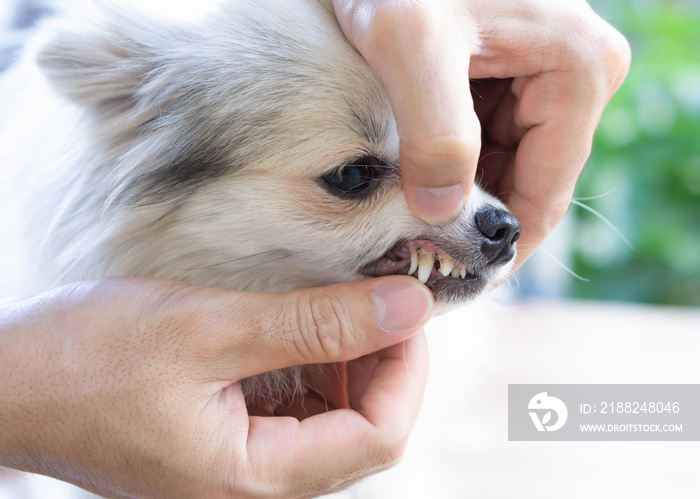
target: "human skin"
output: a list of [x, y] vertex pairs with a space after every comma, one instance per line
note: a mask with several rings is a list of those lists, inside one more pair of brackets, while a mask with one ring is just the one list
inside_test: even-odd
[[[432, 294], [414, 278], [396, 276], [282, 294], [247, 293], [189, 286], [180, 282], [124, 278], [78, 283], [0, 309], [0, 466], [50, 475], [108, 497], [229, 498], [268, 497], [307, 497], [342, 488], [362, 477], [392, 465], [399, 459], [418, 411], [427, 374], [428, 359], [422, 329], [432, 313]], [[342, 374], [325, 404], [308, 403], [302, 418], [251, 416], [242, 394], [240, 379], [290, 365], [333, 362]]]
[[605, 106], [624, 80], [630, 65], [630, 48], [624, 37], [596, 14], [584, 0], [441, 0], [333, 0], [335, 11], [345, 35], [376, 72], [386, 88], [398, 126], [402, 179], [408, 205], [419, 218], [438, 225], [456, 217], [477, 176], [489, 191], [501, 197], [523, 225], [516, 265], [523, 263], [567, 212], [578, 177], [590, 153], [593, 135]]

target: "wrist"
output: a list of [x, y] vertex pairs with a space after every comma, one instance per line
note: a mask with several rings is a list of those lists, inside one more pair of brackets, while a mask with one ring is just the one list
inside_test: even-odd
[[7, 305], [0, 305], [0, 465], [25, 471], [43, 472], [37, 467], [40, 456], [46, 453], [43, 447], [46, 443], [44, 437], [47, 426], [41, 406], [41, 401], [45, 398], [41, 394], [46, 388], [40, 386], [50, 360], [42, 357], [51, 349], [44, 343], [47, 335], [39, 335], [33, 323], [37, 320], [40, 300], [33, 299]]
[[24, 321], [22, 321], [19, 309], [24, 308], [19, 304], [5, 304], [0, 307], [0, 466], [15, 467], [20, 444], [24, 440], [20, 434], [23, 426], [21, 422], [23, 410], [18, 407], [20, 394], [23, 390], [21, 381], [23, 368], [20, 364], [22, 355], [21, 338], [26, 334]]

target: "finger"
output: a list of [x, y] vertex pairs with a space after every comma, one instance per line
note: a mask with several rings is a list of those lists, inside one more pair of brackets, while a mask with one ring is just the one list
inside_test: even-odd
[[298, 421], [285, 418], [251, 418], [247, 446], [248, 470], [266, 470], [265, 480], [288, 485], [289, 490], [278, 491], [283, 497], [337, 489], [361, 476], [389, 467], [398, 460], [417, 416], [425, 386], [428, 366], [427, 349], [424, 335], [418, 334], [404, 343], [384, 350], [374, 372], [366, 394], [357, 411], [344, 409], [329, 412]]
[[[523, 229], [516, 265], [522, 264], [567, 212], [576, 181], [590, 153], [594, 132], [605, 105], [622, 83], [629, 67], [629, 47], [624, 37], [594, 14], [585, 2], [579, 2], [572, 10], [566, 9], [549, 12], [535, 11], [520, 39], [531, 44], [530, 50], [517, 50], [524, 56], [516, 59], [508, 56], [513, 52], [512, 35], [522, 20], [517, 17], [497, 15], [485, 24], [491, 26], [492, 36], [488, 37], [490, 47], [481, 53], [493, 56], [492, 60], [477, 56], [472, 59], [473, 76], [516, 76], [511, 89], [516, 99], [511, 119], [504, 100], [501, 113], [497, 112], [487, 127], [487, 135], [503, 146], [508, 146], [522, 134], [514, 160], [506, 155], [488, 163], [500, 163], [502, 172], [499, 193], [507, 193], [507, 205], [520, 220]], [[547, 22], [567, 27], [552, 39], [549, 29], [532, 30], [533, 25], [547, 26]], [[588, 39], [588, 44], [571, 43], [578, 39]]]
[[480, 125], [475, 113], [469, 87], [469, 67], [470, 47], [475, 46], [476, 34], [455, 21], [456, 14], [439, 2], [408, 2], [390, 1], [361, 3], [361, 7], [343, 9], [336, 0], [336, 10], [346, 35], [378, 75], [386, 89], [397, 123], [400, 140], [400, 161], [405, 194], [409, 207], [420, 218], [431, 224], [444, 223], [456, 217], [472, 187], [480, 149]]
[[576, 182], [591, 152], [593, 136], [605, 103], [608, 89], [603, 86], [604, 82], [596, 81], [583, 82], [587, 91], [582, 91], [582, 75], [565, 72], [553, 72], [528, 79], [523, 85], [518, 107], [516, 120], [522, 122], [527, 131], [520, 142], [512, 166], [503, 179], [511, 184], [506, 205], [521, 222], [522, 235], [519, 245], [519, 253], [516, 264], [522, 264], [566, 214], [572, 198]]
[[[429, 359], [427, 355], [427, 345], [423, 330], [420, 333], [406, 341], [377, 352], [375, 365], [364, 393], [359, 399], [355, 396], [351, 402], [355, 404], [351, 406], [361, 413], [368, 419], [380, 427], [391, 422], [393, 415], [394, 408], [403, 406], [404, 410], [410, 417], [408, 421], [412, 425], [421, 402], [429, 367]], [[424, 383], [417, 385], [421, 388], [419, 393], [408, 394], [408, 391], [416, 388], [416, 383]], [[406, 428], [404, 433], [408, 435], [410, 428]], [[412, 401], [413, 405], [406, 401]]]
[[339, 284], [322, 288], [312, 288], [285, 294], [250, 294], [232, 293], [238, 310], [237, 323], [245, 326], [222, 332], [225, 337], [211, 340], [221, 344], [217, 368], [234, 376], [248, 376], [289, 366], [347, 361], [402, 341], [414, 334], [427, 322], [432, 313], [433, 297], [429, 290], [416, 279], [404, 276], [393, 276]]

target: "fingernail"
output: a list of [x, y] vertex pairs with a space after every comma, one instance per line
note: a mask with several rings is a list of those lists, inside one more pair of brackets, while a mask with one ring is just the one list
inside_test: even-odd
[[433, 300], [432, 295], [428, 289], [416, 282], [414, 283], [406, 279], [399, 279], [379, 286], [372, 291], [374, 301], [376, 321], [381, 329], [387, 331], [395, 331], [415, 327], [425, 319], [428, 314], [432, 312]]
[[417, 191], [417, 207], [421, 218], [428, 223], [435, 225], [443, 224], [451, 221], [457, 218], [461, 212], [464, 201], [464, 190], [462, 184], [458, 184], [449, 187], [433, 188], [419, 187]]

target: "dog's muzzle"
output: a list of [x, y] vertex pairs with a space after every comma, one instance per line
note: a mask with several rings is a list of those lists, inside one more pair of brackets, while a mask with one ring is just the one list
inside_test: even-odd
[[469, 242], [470, 250], [464, 250], [453, 242], [439, 246], [445, 237], [435, 238], [428, 237], [400, 242], [382, 257], [361, 269], [362, 274], [372, 277], [395, 274], [414, 275], [432, 291], [436, 299], [453, 302], [471, 299], [480, 293], [488, 283], [488, 275], [493, 274], [493, 270], [510, 262], [515, 257], [515, 246], [521, 235], [521, 225], [515, 216], [504, 210], [489, 206], [476, 212], [473, 222], [476, 229], [471, 237], [479, 240]]

